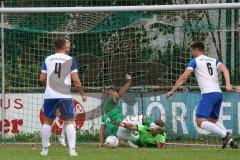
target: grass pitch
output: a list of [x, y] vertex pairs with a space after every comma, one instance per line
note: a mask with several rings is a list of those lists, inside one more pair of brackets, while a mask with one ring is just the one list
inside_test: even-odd
[[102, 148], [92, 145], [78, 145], [77, 149], [78, 157], [68, 157], [68, 148], [58, 145], [52, 145], [49, 149], [49, 156], [45, 157], [40, 156], [41, 145], [5, 144], [0, 144], [0, 160], [66, 160], [70, 159], [85, 160], [143, 160], [235, 160], [239, 159], [240, 155], [240, 149], [234, 150], [228, 148], [224, 150], [216, 147], [193, 147], [171, 146], [167, 146], [163, 149], [149, 148], [139, 148], [135, 149], [131, 148], [117, 148], [119, 149]]

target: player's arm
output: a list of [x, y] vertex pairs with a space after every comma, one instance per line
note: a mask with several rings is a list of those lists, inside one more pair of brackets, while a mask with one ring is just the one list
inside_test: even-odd
[[184, 73], [179, 77], [175, 84], [172, 88], [166, 95], [167, 98], [173, 95], [175, 91], [183, 85], [190, 75], [192, 71], [191, 69], [186, 69]]
[[41, 72], [40, 76], [40, 80], [43, 85], [46, 86], [47, 77], [47, 73], [45, 73]]
[[78, 72], [77, 67], [77, 63], [75, 59], [76, 58], [72, 58], [71, 74], [71, 78], [73, 81], [75, 85], [75, 86], [77, 89], [82, 98], [82, 99], [84, 102], [88, 99], [87, 98], [84, 94], [84, 93], [83, 89], [82, 84], [77, 73]]
[[82, 84], [77, 73], [78, 72], [73, 72], [72, 74], [71, 72], [71, 77], [75, 85], [75, 86], [77, 89], [83, 100], [84, 101], [86, 101], [86, 95], [85, 97], [83, 89]]
[[120, 98], [121, 98], [119, 94], [116, 92], [113, 93], [114, 98], [114, 102], [117, 104]]
[[228, 91], [233, 91], [233, 86], [231, 85], [229, 71], [226, 66], [222, 63], [221, 62], [218, 66], [218, 69], [221, 73], [222, 71], [225, 79], [226, 87], [227, 92]]
[[121, 126], [127, 129], [131, 130], [138, 131], [138, 126], [134, 124], [125, 122], [121, 122], [120, 124], [119, 122], [119, 126]]
[[132, 81], [132, 77], [130, 75], [126, 74], [126, 79], [127, 81], [125, 85], [120, 89], [119, 93], [119, 97], [117, 97], [115, 98], [119, 98], [123, 96], [127, 91], [131, 85]]
[[43, 85], [46, 86], [47, 76], [47, 69], [45, 61], [45, 59], [42, 64], [41, 69], [40, 80]]
[[106, 126], [105, 124], [101, 124], [100, 131], [100, 146], [102, 147], [104, 144], [104, 133]]
[[163, 148], [166, 141], [166, 134], [164, 134], [158, 133], [156, 137], [154, 138], [157, 138], [157, 142], [156, 147], [159, 148]]

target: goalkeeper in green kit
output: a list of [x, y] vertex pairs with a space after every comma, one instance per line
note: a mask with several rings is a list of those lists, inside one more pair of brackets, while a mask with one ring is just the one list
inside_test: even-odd
[[104, 133], [106, 128], [107, 128], [111, 135], [115, 135], [116, 136], [120, 139], [125, 140], [127, 141], [129, 146], [134, 147], [135, 147], [132, 143], [132, 142], [136, 142], [138, 139], [138, 135], [137, 135], [133, 133], [135, 132], [118, 125], [122, 122], [130, 123], [135, 124], [144, 124], [151, 127], [155, 125], [152, 121], [150, 117], [142, 116], [144, 115], [137, 116], [125, 117], [122, 112], [121, 103], [121, 98], [127, 91], [131, 85], [132, 81], [132, 77], [131, 76], [127, 74], [126, 77], [126, 84], [118, 91], [113, 87], [107, 89], [107, 97], [104, 102], [103, 104], [103, 108], [102, 123], [100, 130], [100, 146], [103, 146], [104, 142]]
[[138, 125], [130, 123], [125, 122], [119, 123], [119, 125], [127, 129], [135, 131], [138, 131], [139, 135], [139, 137], [137, 141], [137, 145], [141, 147], [152, 147], [163, 148], [164, 145], [166, 140], [166, 135], [164, 126], [165, 126], [164, 122], [160, 120], [155, 120], [157, 121], [154, 121], [155, 126], [151, 128], [146, 125], [142, 125], [140, 124]]

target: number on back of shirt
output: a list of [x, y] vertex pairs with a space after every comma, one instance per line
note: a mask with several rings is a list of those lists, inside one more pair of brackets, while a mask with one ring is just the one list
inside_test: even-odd
[[58, 78], [62, 77], [61, 76], [61, 63], [55, 63], [55, 68], [54, 73], [57, 74], [58, 74]]
[[213, 75], [213, 69], [211, 65], [211, 63], [207, 63], [207, 65], [208, 71], [211, 76]]

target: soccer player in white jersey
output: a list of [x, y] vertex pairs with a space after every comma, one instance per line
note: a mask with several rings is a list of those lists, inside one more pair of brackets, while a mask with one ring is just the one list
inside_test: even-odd
[[77, 72], [77, 64], [75, 59], [67, 54], [69, 50], [66, 39], [59, 37], [54, 40], [54, 48], [56, 53], [47, 57], [42, 64], [42, 68], [40, 78], [41, 82], [46, 85], [44, 100], [44, 124], [42, 128], [42, 150], [41, 155], [46, 156], [48, 153], [48, 144], [51, 133], [51, 130], [53, 122], [56, 117], [56, 111], [57, 107], [61, 112], [61, 116], [66, 126], [66, 130], [67, 138], [69, 146], [69, 156], [78, 156], [75, 150], [76, 138], [76, 130], [74, 124], [74, 110], [73, 101], [70, 90], [71, 86], [71, 79], [72, 79], [82, 98], [84, 102], [88, 99], [84, 94], [80, 79], [79, 78]]
[[218, 60], [213, 58], [208, 57], [203, 54], [205, 46], [202, 42], [194, 42], [191, 46], [192, 50], [192, 54], [194, 58], [189, 62], [185, 71], [178, 79], [175, 84], [172, 88], [166, 95], [167, 98], [173, 95], [176, 90], [185, 82], [190, 75], [193, 70], [201, 92], [201, 98], [197, 106], [196, 113], [196, 122], [198, 126], [207, 131], [214, 133], [218, 135], [223, 139], [223, 143], [222, 148], [224, 149], [228, 143], [232, 148], [235, 146], [233, 141], [231, 137], [231, 133], [228, 132], [222, 123], [218, 121], [220, 109], [222, 101], [222, 93], [219, 84], [218, 71], [223, 72], [226, 84], [226, 91], [233, 91], [233, 87], [230, 82], [229, 72], [225, 65]]

